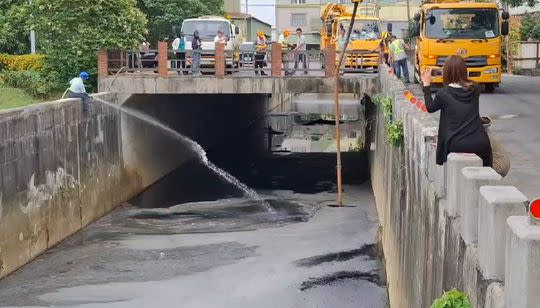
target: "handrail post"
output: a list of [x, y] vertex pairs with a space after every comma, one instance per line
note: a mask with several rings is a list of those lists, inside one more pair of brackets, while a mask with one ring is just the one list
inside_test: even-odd
[[225, 44], [221, 43], [216, 43], [215, 46], [215, 76], [221, 78], [225, 77], [226, 64], [225, 49]]
[[163, 42], [162, 41], [158, 42], [158, 73], [160, 77], [164, 77], [164, 78], [168, 77], [168, 57], [167, 42]]
[[281, 77], [282, 75], [282, 48], [280, 43], [276, 42], [272, 42], [271, 45], [271, 73], [272, 77]]
[[99, 78], [103, 78], [108, 76], [108, 51], [105, 49], [100, 49], [98, 52], [98, 76]]

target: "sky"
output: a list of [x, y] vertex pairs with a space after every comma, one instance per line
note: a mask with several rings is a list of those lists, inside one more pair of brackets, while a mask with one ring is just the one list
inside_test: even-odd
[[[248, 12], [257, 18], [261, 20], [269, 23], [275, 26], [275, 0], [248, 0]], [[246, 0], [241, 0], [242, 12], [245, 12]]]

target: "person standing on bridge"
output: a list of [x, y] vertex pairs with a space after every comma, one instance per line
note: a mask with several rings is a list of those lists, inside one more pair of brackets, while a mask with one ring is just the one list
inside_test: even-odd
[[267, 76], [267, 74], [263, 71], [264, 61], [266, 54], [267, 46], [266, 41], [266, 37], [263, 32], [258, 32], [258, 34], [255, 46], [256, 47], [255, 60], [255, 74], [259, 76], [259, 69], [260, 71], [260, 75], [263, 76]]
[[84, 81], [89, 80], [90, 75], [87, 71], [82, 71], [79, 76], [74, 78], [69, 82], [70, 86], [68, 90], [68, 98], [78, 98], [82, 100], [83, 108], [83, 114], [84, 118], [87, 118], [89, 111], [89, 102], [91, 98], [87, 93], [85, 88]]
[[278, 43], [281, 44], [282, 50], [282, 55], [283, 67], [285, 75], [286, 76], [290, 76], [291, 74], [289, 66], [290, 61], [291, 63], [290, 55], [291, 55], [289, 51], [292, 45], [290, 43], [290, 31], [288, 30], [284, 30], [282, 34], [279, 36]]
[[409, 50], [410, 46], [403, 41], [403, 39], [398, 39], [395, 35], [391, 35], [391, 42], [389, 46], [389, 50], [390, 54], [389, 53], [390, 63], [392, 64], [398, 78], [401, 78], [401, 70], [405, 78], [405, 83], [410, 83], [409, 73], [408, 68], [407, 56], [405, 50], [405, 49]]
[[438, 165], [443, 165], [446, 161], [449, 153], [473, 153], [479, 156], [483, 161], [483, 166], [492, 166], [493, 158], [491, 144], [479, 114], [479, 101], [480, 89], [476, 84], [468, 79], [466, 62], [460, 56], [454, 55], [447, 58], [443, 68], [443, 81], [444, 87], [438, 91], [434, 99], [432, 99], [431, 92], [432, 70], [428, 69], [423, 72], [421, 76], [427, 111], [431, 113], [441, 110], [440, 117], [436, 161]]
[[200, 71], [201, 52], [202, 48], [202, 43], [199, 36], [199, 31], [195, 30], [193, 34], [192, 45], [192, 75], [197, 76], [198, 76], [202, 75]]
[[301, 28], [297, 28], [296, 32], [298, 37], [298, 41], [297, 45], [294, 50], [296, 54], [295, 67], [295, 72], [299, 67], [299, 62], [301, 61], [303, 65], [304, 70], [304, 74], [308, 75], [307, 66], [308, 61], [307, 58], [307, 53], [306, 55], [307, 48], [305, 36], [303, 35], [303, 31]]

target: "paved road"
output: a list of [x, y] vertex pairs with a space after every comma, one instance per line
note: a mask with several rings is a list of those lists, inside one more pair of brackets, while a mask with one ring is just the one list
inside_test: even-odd
[[496, 90], [494, 94], [482, 94], [480, 107], [482, 115], [487, 115], [493, 118], [492, 129], [503, 143], [511, 155], [512, 168], [510, 172], [504, 181], [510, 185], [514, 185], [519, 189], [529, 198], [540, 197], [540, 161], [539, 157], [540, 147], [540, 77], [511, 76], [503, 76], [503, 82], [500, 88]]

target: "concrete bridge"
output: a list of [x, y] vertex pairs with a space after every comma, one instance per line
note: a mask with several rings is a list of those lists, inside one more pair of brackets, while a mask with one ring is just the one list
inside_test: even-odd
[[[146, 288], [175, 290], [158, 297], [164, 305], [178, 303], [180, 297], [193, 307], [223, 303], [228, 304], [269, 302], [270, 297], [286, 307], [298, 302], [298, 291], [315, 290], [311, 295], [332, 298], [342, 308], [343, 298], [356, 298], [360, 289], [368, 295], [382, 290], [357, 284], [345, 291], [335, 284], [324, 290], [326, 281], [351, 282], [367, 276], [378, 287], [386, 285], [374, 272], [356, 272], [375, 260], [378, 224], [385, 260], [391, 307], [426, 307], [445, 290], [457, 288], [470, 295], [473, 306], [486, 308], [515, 307], [534, 308], [540, 300], [540, 227], [524, 205], [529, 199], [514, 187], [509, 187], [492, 168], [480, 167], [479, 157], [454, 153], [445, 168], [434, 164], [438, 118], [422, 111], [422, 97], [411, 92], [385, 68], [377, 74], [347, 74], [339, 79], [342, 92], [361, 94], [380, 93], [393, 99], [393, 118], [385, 119], [381, 109], [368, 104], [365, 148], [350, 154], [358, 158], [369, 154], [370, 182], [375, 201], [350, 187], [350, 200], [356, 207], [333, 210], [325, 204], [319, 212], [304, 208], [295, 213], [291, 204], [275, 207], [288, 213], [285, 226], [272, 230], [272, 223], [264, 221], [260, 230], [252, 231], [251, 220], [241, 229], [226, 229], [242, 220], [236, 217], [216, 223], [194, 206], [187, 211], [120, 208], [110, 216], [104, 216], [125, 202], [145, 198], [144, 191], [196, 157], [192, 150], [155, 127], [101, 104], [92, 104], [90, 118], [82, 119], [78, 101], [64, 100], [0, 113], [0, 174], [2, 186], [0, 197], [0, 277], [0, 298], [10, 305], [62, 305], [122, 303], [145, 306], [155, 304], [156, 296], [145, 297]], [[193, 77], [171, 74], [170, 59], [160, 58], [156, 73], [132, 71], [115, 77], [108, 64], [108, 53], [100, 52], [99, 88], [112, 91], [97, 96], [149, 115], [197, 141], [206, 149], [223, 148], [229, 158], [247, 166], [249, 175], [256, 178], [265, 175], [248, 159], [260, 151], [260, 134], [269, 105], [269, 96], [287, 93], [327, 93], [333, 90], [331, 62], [317, 75], [283, 77], [278, 53], [274, 54], [270, 77], [227, 76], [222, 66], [214, 76]], [[387, 143], [387, 123], [401, 120], [405, 141], [400, 148]], [[295, 170], [296, 179], [312, 177], [307, 171], [333, 169], [311, 157]], [[184, 186], [196, 191], [198, 173], [190, 169], [187, 179], [169, 189], [171, 194]], [[243, 207], [218, 208], [212, 203], [203, 205], [206, 210], [222, 218]], [[83, 228], [89, 227], [76, 237], [18, 271], [13, 272]], [[181, 222], [179, 229], [169, 229], [170, 221], [181, 216], [195, 221]], [[206, 282], [216, 290], [213, 296], [201, 291], [199, 285]], [[361, 167], [344, 166], [352, 174], [366, 171]], [[249, 208], [238, 215], [246, 220], [253, 210]], [[264, 213], [255, 213], [254, 222], [266, 217]], [[273, 165], [266, 172], [277, 173], [281, 171]], [[352, 257], [340, 263], [343, 252]], [[208, 264], [198, 260], [210, 254]], [[261, 283], [271, 276], [275, 284]], [[161, 45], [160, 55], [166, 55], [166, 46]], [[154, 281], [179, 278], [160, 284]], [[21, 296], [30, 289], [33, 296]], [[288, 253], [277, 255], [285, 246]], [[147, 268], [159, 275], [143, 272]], [[199, 298], [186, 300], [195, 293]], [[213, 180], [204, 178], [204, 186]]]

